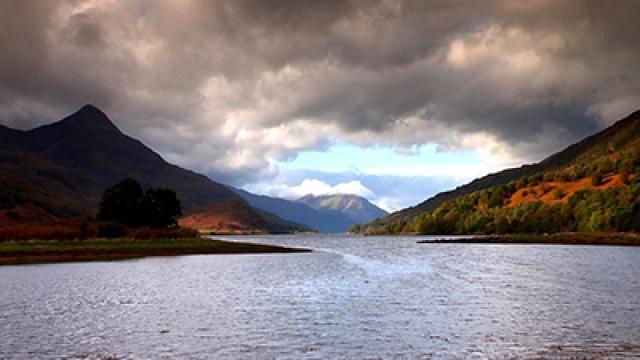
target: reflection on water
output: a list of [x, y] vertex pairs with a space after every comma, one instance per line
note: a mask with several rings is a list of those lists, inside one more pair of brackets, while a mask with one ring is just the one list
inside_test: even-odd
[[111, 354], [121, 358], [349, 358], [481, 357], [640, 356], [640, 248], [525, 245], [490, 245], [416, 244], [416, 238], [305, 235], [272, 237], [231, 237], [235, 240], [308, 247], [320, 250], [313, 253], [291, 254], [161, 257], [127, 261], [0, 267], [0, 358], [84, 357]]

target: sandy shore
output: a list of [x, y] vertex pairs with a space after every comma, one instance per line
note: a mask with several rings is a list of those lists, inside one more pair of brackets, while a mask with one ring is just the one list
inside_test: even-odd
[[0, 243], [0, 265], [93, 261], [118, 260], [155, 256], [171, 256], [205, 254], [232, 254], [309, 252], [311, 250], [290, 248], [276, 246], [222, 241], [203, 238], [167, 240], [110, 240], [105, 239], [66, 241], [32, 241], [6, 242]]

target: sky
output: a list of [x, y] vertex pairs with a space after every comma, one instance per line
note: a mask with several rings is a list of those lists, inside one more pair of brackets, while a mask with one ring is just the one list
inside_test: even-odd
[[389, 211], [416, 204], [434, 194], [506, 167], [537, 161], [640, 108], [640, 42], [639, 1], [432, 1], [374, 0], [334, 1], [236, 0], [230, 1], [144, 0], [36, 1], [0, 0], [0, 124], [26, 129], [62, 118], [88, 102], [102, 109], [126, 133], [140, 139], [170, 162], [204, 173], [214, 180], [263, 194], [293, 198], [307, 194], [352, 193], [362, 195]]

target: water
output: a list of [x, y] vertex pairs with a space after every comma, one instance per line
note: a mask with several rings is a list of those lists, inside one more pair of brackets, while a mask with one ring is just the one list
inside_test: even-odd
[[406, 238], [308, 235], [269, 237], [230, 237], [234, 240], [307, 247], [320, 250], [312, 253], [292, 254], [161, 257], [123, 261], [0, 267], [0, 358], [98, 358], [112, 355], [122, 358], [444, 358], [482, 358], [590, 356], [640, 356], [640, 248], [524, 245], [415, 244], [421, 238]]

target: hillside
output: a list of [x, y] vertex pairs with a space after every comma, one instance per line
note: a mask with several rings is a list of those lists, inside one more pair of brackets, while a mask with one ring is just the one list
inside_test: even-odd
[[267, 216], [259, 211], [254, 209], [245, 202], [237, 200], [228, 200], [202, 209], [181, 218], [179, 222], [181, 226], [192, 228], [206, 233], [227, 234], [270, 233], [287, 233], [293, 230], [302, 231], [308, 230], [305, 227], [283, 221], [277, 218], [271, 219]]
[[[98, 199], [89, 194], [79, 195], [74, 189], [79, 186], [86, 188], [93, 192], [97, 192], [96, 184], [78, 173], [65, 168], [37, 155], [18, 151], [12, 151], [0, 148], [0, 224], [9, 222], [18, 223], [25, 223], [43, 220], [48, 220], [58, 217], [73, 217], [86, 211]], [[74, 179], [73, 183], [65, 179]]]
[[332, 233], [345, 232], [352, 224], [359, 222], [340, 212], [324, 211], [317, 210], [301, 202], [293, 201], [261, 195], [253, 194], [240, 189], [231, 189], [243, 198], [253, 207], [274, 214], [283, 219], [296, 223], [303, 224], [316, 231], [328, 233]]
[[[103, 112], [91, 105], [86, 105], [75, 113], [57, 122], [26, 131], [11, 129], [0, 125], [0, 225], [46, 221], [95, 215], [103, 190], [126, 178], [136, 178], [144, 188], [169, 188], [175, 190], [182, 204], [184, 213], [190, 213], [204, 207], [230, 200], [243, 201], [240, 197], [223, 185], [215, 182], [205, 176], [169, 163], [141, 142], [122, 133]], [[280, 222], [276, 217], [269, 216], [273, 221]]]
[[351, 220], [351, 225], [359, 223], [366, 223], [387, 215], [387, 212], [374, 205], [361, 196], [345, 194], [337, 194], [335, 195], [327, 195], [319, 196], [307, 195], [297, 200], [297, 201], [305, 204], [316, 210], [327, 213], [342, 214]]
[[89, 181], [94, 185], [90, 188], [77, 182], [77, 177], [68, 176], [63, 179], [81, 193], [94, 198], [93, 203], [102, 190], [127, 177], [136, 178], [145, 188], [167, 187], [176, 190], [187, 212], [217, 202], [237, 198], [235, 194], [222, 185], [214, 182], [204, 176], [168, 163], [159, 155], [139, 141], [124, 134], [111, 122], [103, 112], [91, 105], [86, 105], [77, 112], [58, 122], [26, 131], [22, 131], [5, 128], [0, 129], [0, 146], [10, 150], [27, 152], [45, 159], [69, 171], [81, 174], [84, 182]]
[[504, 184], [514, 180], [551, 170], [565, 167], [580, 158], [599, 151], [603, 144], [607, 144], [616, 137], [624, 137], [625, 132], [632, 132], [637, 123], [640, 111], [638, 111], [608, 128], [564, 149], [564, 150], [552, 155], [538, 163], [524, 165], [520, 167], [505, 170], [485, 176], [449, 191], [442, 192], [415, 206], [395, 212], [377, 222], [375, 226], [382, 226], [399, 221], [407, 221], [426, 211], [432, 211], [445, 202], [479, 190], [487, 189], [494, 186]]
[[640, 169], [640, 112], [635, 112], [612, 126], [573, 145], [539, 163], [492, 174], [451, 191], [439, 194], [412, 208], [406, 209], [363, 227], [362, 231], [373, 233], [463, 233], [587, 231], [631, 231], [639, 221], [638, 194], [640, 190], [639, 177], [634, 174]]

